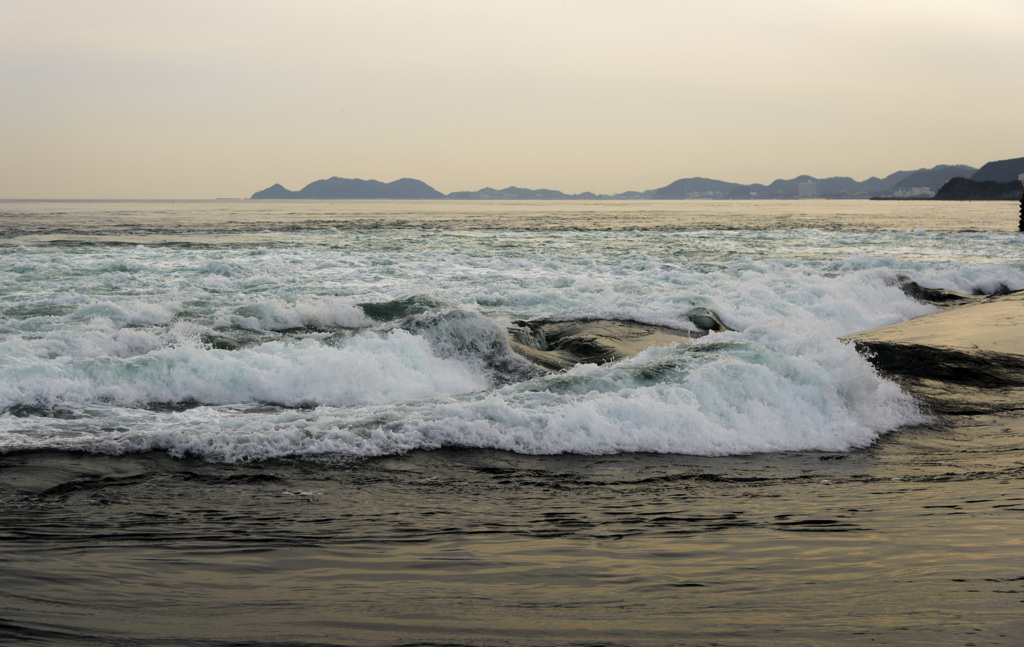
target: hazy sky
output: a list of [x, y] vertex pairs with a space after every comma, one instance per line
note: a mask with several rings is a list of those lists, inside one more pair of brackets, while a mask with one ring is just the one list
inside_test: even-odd
[[444, 192], [511, 186], [606, 193], [654, 188], [691, 175], [748, 183], [785, 177], [847, 175], [859, 180], [899, 170], [1024, 156], [1024, 1], [1020, 0], [627, 0], [464, 0], [280, 1], [0, 0], [0, 198], [172, 198], [245, 197], [278, 181], [292, 190], [330, 175], [379, 180], [416, 177]]

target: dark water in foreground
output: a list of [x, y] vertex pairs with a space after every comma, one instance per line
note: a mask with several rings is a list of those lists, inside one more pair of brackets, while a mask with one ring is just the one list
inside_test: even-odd
[[1021, 435], [980, 416], [946, 429], [917, 428], [888, 435], [874, 447], [845, 454], [794, 453], [710, 458], [652, 455], [530, 457], [488, 450], [440, 450], [346, 465], [289, 461], [227, 466], [150, 454], [114, 458], [45, 452], [0, 457], [0, 574], [0, 642], [14, 644], [255, 645], [595, 645], [792, 645], [797, 644], [1014, 645], [1024, 636], [1024, 473]]

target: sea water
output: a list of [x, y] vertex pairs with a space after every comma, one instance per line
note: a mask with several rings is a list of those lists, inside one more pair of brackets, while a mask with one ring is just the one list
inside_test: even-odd
[[[983, 416], [949, 426], [872, 368], [842, 336], [935, 312], [899, 290], [901, 279], [971, 294], [1024, 289], [1024, 248], [1016, 231], [1016, 204], [871, 201], [583, 202], [99, 201], [0, 202], [0, 642], [43, 644], [485, 644], [1015, 644], [1020, 635], [1022, 438]], [[549, 373], [511, 352], [506, 329], [526, 319], [624, 319], [690, 330], [688, 309], [710, 307], [732, 330], [614, 362]]]
[[[991, 230], [1012, 218], [990, 205], [878, 202], [471, 203], [253, 202], [5, 203], [0, 218], [0, 451], [52, 448], [118, 454], [154, 450], [224, 462], [295, 456], [362, 458], [444, 447], [493, 448], [531, 454], [649, 452], [716, 455], [785, 450], [842, 451], [870, 444], [883, 433], [925, 420], [917, 405], [838, 337], [934, 312], [899, 290], [899, 279], [969, 293], [1024, 288], [1024, 259], [1017, 234]], [[614, 365], [577, 367], [561, 375], [543, 372], [515, 355], [504, 337], [513, 320], [617, 318], [692, 330], [684, 314], [693, 306], [711, 307], [734, 332], [714, 334], [692, 344], [653, 349]], [[827, 228], [780, 227], [806, 219]], [[859, 213], [847, 227], [835, 210]]]

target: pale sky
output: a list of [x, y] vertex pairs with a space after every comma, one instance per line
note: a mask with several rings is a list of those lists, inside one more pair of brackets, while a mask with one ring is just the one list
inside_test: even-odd
[[189, 198], [244, 197], [278, 182], [294, 191], [317, 179], [336, 176], [387, 181], [413, 176], [444, 192], [510, 186], [605, 193], [656, 188], [691, 175], [747, 183], [809, 175], [866, 177], [943, 164], [971, 164], [1024, 156], [1024, 0], [564, 0], [319, 0], [270, 2], [250, 0], [0, 0], [0, 198]]

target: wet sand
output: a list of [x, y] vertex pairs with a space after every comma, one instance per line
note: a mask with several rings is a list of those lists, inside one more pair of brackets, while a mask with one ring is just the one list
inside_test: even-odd
[[494, 451], [449, 449], [347, 464], [300, 461], [215, 465], [158, 454], [111, 457], [49, 452], [0, 456], [0, 643], [54, 645], [453, 645], [1018, 645], [1024, 633], [1024, 423], [1020, 406], [1024, 377], [1024, 294], [985, 298], [920, 319], [854, 336], [850, 339], [935, 413], [935, 424], [890, 433], [870, 447], [844, 454], [804, 452], [714, 458], [641, 454], [610, 456], [523, 456]]

